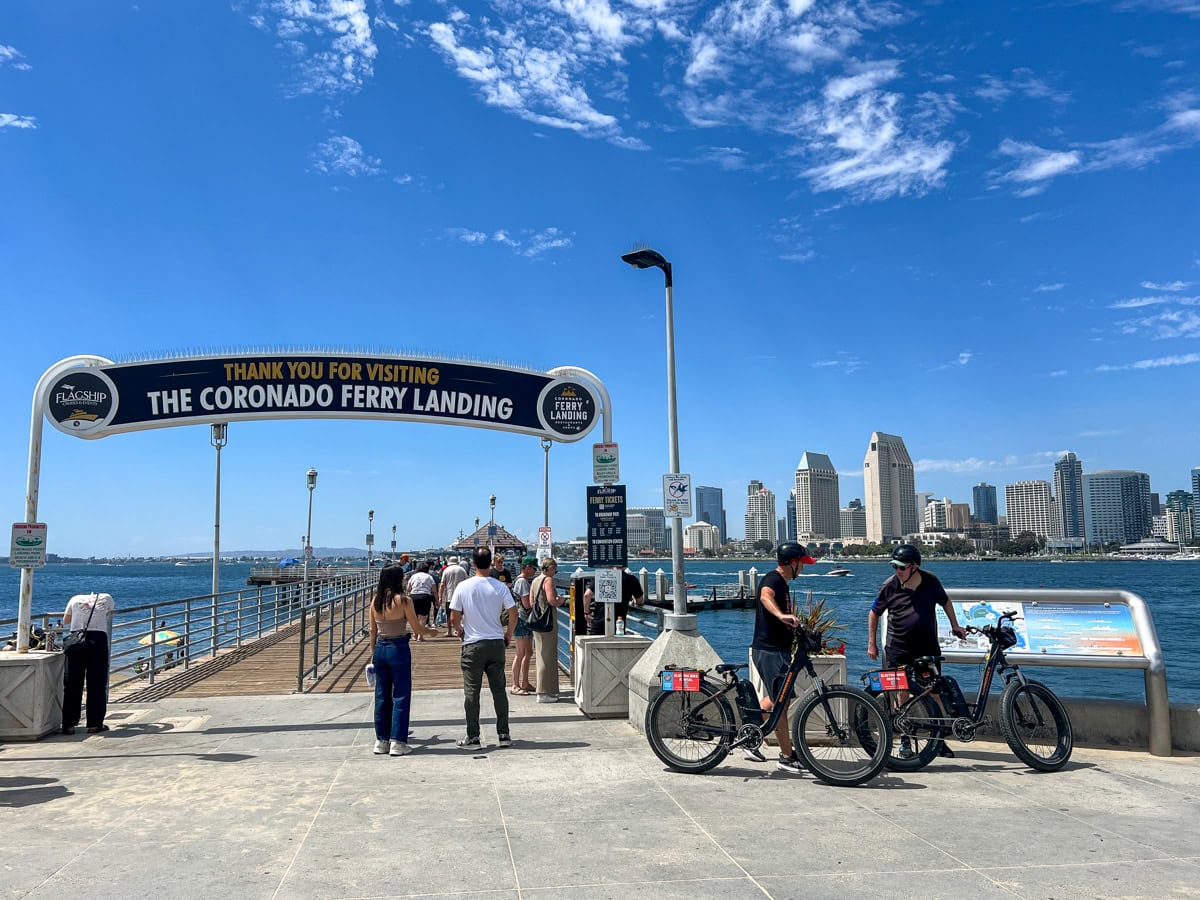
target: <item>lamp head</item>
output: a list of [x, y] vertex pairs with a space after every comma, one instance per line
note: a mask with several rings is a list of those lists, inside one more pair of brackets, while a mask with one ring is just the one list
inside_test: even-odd
[[671, 265], [659, 252], [649, 248], [641, 248], [622, 255], [622, 260], [637, 269], [658, 268], [664, 272], [667, 287], [670, 287], [672, 282]]
[[494, 494], [489, 497], [489, 503], [491, 508], [494, 509], [496, 502], [496, 497]]
[[306, 474], [307, 487], [310, 491], [314, 489], [316, 484], [318, 473], [314, 468], [310, 468]]
[[369, 521], [372, 521], [374, 516], [375, 512], [372, 508], [368, 510], [368, 515]]

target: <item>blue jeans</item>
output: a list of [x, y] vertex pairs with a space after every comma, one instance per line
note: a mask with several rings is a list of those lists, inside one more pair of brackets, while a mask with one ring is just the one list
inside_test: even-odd
[[407, 742], [409, 729], [412, 686], [411, 655], [408, 635], [400, 638], [378, 639], [375, 646], [373, 657], [376, 675], [375, 694], [375, 731], [377, 739]]

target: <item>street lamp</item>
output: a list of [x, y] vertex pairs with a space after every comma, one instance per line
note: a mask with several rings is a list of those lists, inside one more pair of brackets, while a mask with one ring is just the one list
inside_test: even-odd
[[391, 527], [392, 536], [391, 543], [391, 557], [393, 563], [396, 559], [396, 552], [397, 546], [396, 535], [397, 527], [394, 523]]
[[488, 533], [488, 547], [494, 554], [495, 550], [495, 534], [494, 513], [496, 501], [496, 497], [493, 493], [489, 498], [490, 515]]
[[374, 543], [373, 528], [374, 509], [368, 510], [368, 520], [369, 524], [367, 538], [367, 566], [369, 572], [371, 568], [373, 544]]
[[548, 514], [549, 472], [549, 452], [553, 444], [552, 440], [548, 438], [541, 438], [541, 445], [544, 452], [544, 493], [543, 516], [543, 526], [549, 527]]
[[211, 423], [210, 442], [216, 452], [214, 534], [214, 547], [212, 565], [212, 599], [211, 603], [212, 655], [216, 657], [218, 636], [218, 606], [217, 597], [219, 589], [220, 519], [221, 485], [221, 451], [228, 441], [227, 423]]
[[313, 493], [316, 485], [318, 473], [316, 469], [310, 467], [306, 474], [306, 481], [309, 494], [307, 524], [304, 549], [305, 559], [303, 577], [307, 581], [310, 561], [312, 555], [311, 528]]
[[[651, 248], [644, 248], [625, 254], [621, 257], [624, 262], [638, 269], [659, 268], [664, 272], [666, 305], [666, 339], [670, 473], [680, 473], [677, 412], [672, 290], [672, 266], [661, 254]], [[672, 555], [674, 608], [672, 614], [664, 617], [664, 629], [694, 632], [698, 629], [696, 617], [687, 613], [686, 596], [686, 584], [683, 559], [683, 531], [682, 518], [672, 516]]]

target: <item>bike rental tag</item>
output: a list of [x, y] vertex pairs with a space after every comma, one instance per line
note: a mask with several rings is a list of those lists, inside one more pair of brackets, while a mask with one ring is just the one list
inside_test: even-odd
[[662, 691], [675, 691], [696, 692], [700, 691], [700, 673], [696, 671], [663, 671], [661, 675]]

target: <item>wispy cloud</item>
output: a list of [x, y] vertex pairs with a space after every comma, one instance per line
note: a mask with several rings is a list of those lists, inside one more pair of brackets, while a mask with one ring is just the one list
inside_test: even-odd
[[1086, 430], [1079, 433], [1076, 437], [1085, 438], [1104, 437], [1121, 435], [1121, 431], [1113, 429], [1095, 429], [1093, 430]]
[[1200, 352], [1180, 355], [1173, 355], [1150, 359], [1145, 359], [1126, 364], [1110, 365], [1106, 364], [1096, 367], [1096, 371], [1105, 372], [1152, 369], [1185, 365], [1200, 363]]
[[290, 57], [296, 72], [295, 93], [332, 95], [357, 92], [366, 80], [372, 78], [378, 50], [372, 35], [370, 18], [366, 10], [366, 0], [263, 0], [251, 18], [253, 25], [277, 37], [281, 49]]
[[1059, 370], [1055, 370], [1048, 373], [1048, 377], [1054, 378], [1066, 376], [1069, 370], [1061, 369]]
[[863, 359], [844, 351], [839, 351], [834, 358], [814, 361], [811, 365], [818, 368], [832, 368], [840, 370], [846, 374], [853, 373], [863, 368], [868, 364]]
[[919, 459], [914, 462], [914, 472], [920, 473], [945, 472], [955, 474], [1008, 470], [1039, 469], [1045, 467], [1048, 460], [1057, 460], [1065, 451], [1040, 451], [1019, 455], [1008, 455], [1000, 459], [987, 459], [972, 457], [961, 459]]
[[1073, 142], [1065, 149], [1044, 148], [1033, 143], [1004, 139], [998, 149], [999, 155], [1015, 159], [1015, 166], [991, 173], [994, 184], [1010, 183], [1018, 196], [1031, 196], [1042, 192], [1054, 178], [1070, 173], [1096, 172], [1114, 168], [1141, 168], [1168, 154], [1187, 149], [1200, 143], [1200, 100], [1190, 94], [1184, 93], [1167, 98], [1162, 105], [1167, 118], [1155, 128], [1100, 142]]
[[322, 173], [346, 175], [350, 177], [371, 176], [380, 174], [383, 170], [381, 160], [365, 154], [361, 145], [355, 139], [342, 135], [335, 135], [320, 144], [312, 157], [314, 169]]
[[1150, 281], [1145, 281], [1141, 282], [1141, 287], [1148, 290], [1172, 292], [1180, 292], [1191, 286], [1192, 282], [1188, 282], [1178, 280], [1168, 283], [1158, 283]]
[[972, 351], [961, 351], [956, 358], [952, 361], [933, 367], [930, 371], [937, 371], [965, 366], [969, 364], [973, 357]]
[[974, 91], [975, 95], [983, 99], [999, 104], [1011, 98], [1043, 100], [1059, 105], [1067, 103], [1070, 99], [1070, 95], [1064, 91], [1054, 89], [1044, 80], [1035, 76], [1031, 70], [1026, 68], [1018, 68], [1013, 70], [1010, 77], [1006, 78], [990, 75], [982, 76], [983, 84]]
[[21, 71], [27, 71], [33, 67], [25, 61], [22, 53], [12, 46], [4, 45], [0, 45], [0, 66], [6, 65], [10, 65], [14, 68]]
[[1067, 285], [1064, 283], [1054, 283], [1050, 284], [1041, 284], [1034, 288], [1035, 292], [1056, 292], [1064, 289]]
[[0, 113], [0, 128], [35, 129], [37, 128], [35, 117], [25, 116], [6, 113]]
[[450, 239], [473, 245], [482, 245], [490, 243], [506, 246], [519, 255], [529, 258], [537, 257], [552, 250], [570, 247], [573, 243], [573, 236], [554, 226], [538, 230], [526, 229], [515, 233], [507, 229], [496, 229], [489, 233], [483, 231], [458, 227], [446, 229], [444, 233]]

